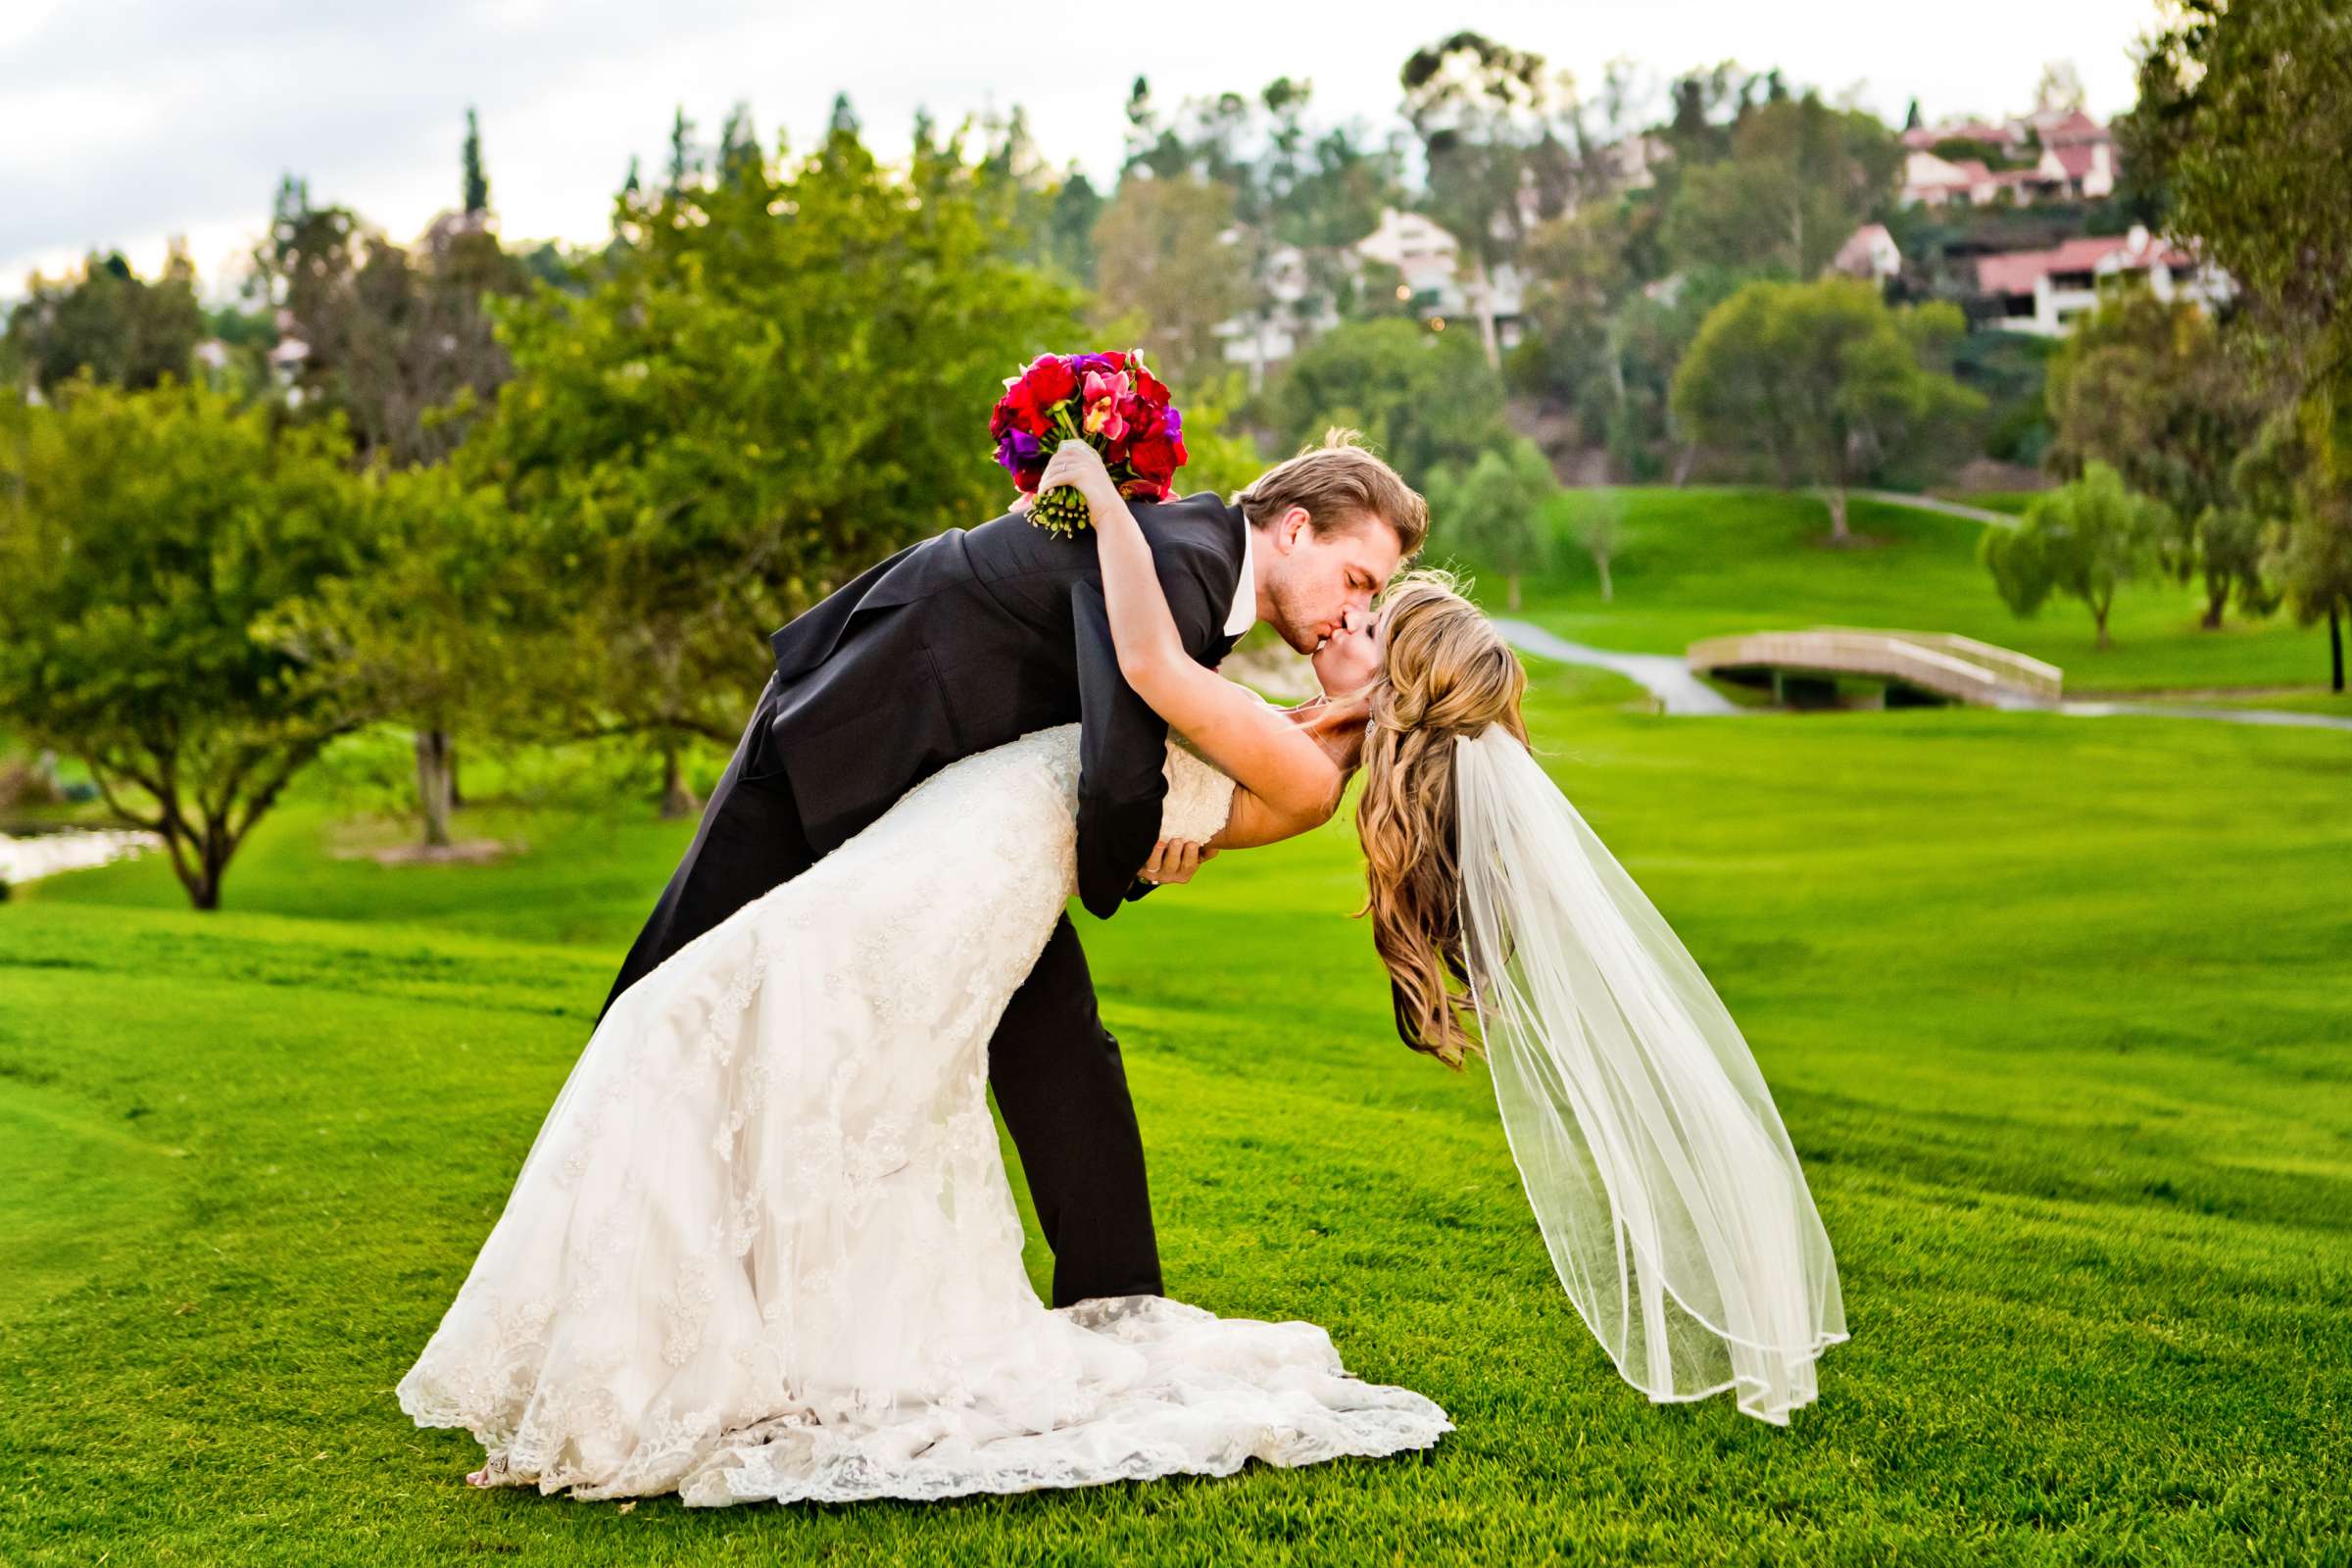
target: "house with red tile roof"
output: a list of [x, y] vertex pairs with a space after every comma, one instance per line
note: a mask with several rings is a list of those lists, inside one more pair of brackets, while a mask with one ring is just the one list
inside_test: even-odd
[[[2107, 127], [2080, 110], [2041, 112], [1997, 125], [1968, 120], [1903, 132], [1906, 157], [1900, 199], [1907, 205], [1986, 204], [2005, 197], [2021, 206], [2046, 199], [2099, 200], [2114, 192], [2118, 165], [2114, 141]], [[1977, 159], [1946, 160], [1932, 149], [1950, 140], [1967, 140], [1995, 148], [2004, 159], [2020, 162], [2038, 151], [2038, 160], [2030, 168], [1992, 170]]]
[[2233, 288], [2228, 274], [2183, 246], [2151, 235], [2144, 226], [2134, 224], [2127, 235], [2073, 237], [2050, 249], [1986, 255], [1977, 259], [1978, 290], [2000, 305], [1999, 315], [1986, 324], [2045, 336], [2063, 336], [2079, 317], [2097, 307], [2101, 287], [2130, 278], [2142, 278], [2159, 300], [2187, 299], [2209, 310], [2230, 298]]
[[1913, 150], [1906, 155], [1899, 200], [1907, 206], [1980, 205], [1990, 200], [1999, 187], [1992, 171], [1981, 160], [1947, 160], [1930, 152]]

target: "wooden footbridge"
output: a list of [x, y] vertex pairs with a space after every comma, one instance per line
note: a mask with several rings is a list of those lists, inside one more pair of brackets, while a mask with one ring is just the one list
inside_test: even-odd
[[1801, 630], [1762, 632], [1706, 639], [1689, 646], [1685, 661], [1690, 671], [1747, 684], [1771, 684], [1776, 701], [1798, 709], [1835, 706], [1839, 676], [1879, 681], [1887, 707], [1930, 706], [1952, 703], [2004, 708], [2044, 708], [2056, 705], [2062, 696], [2062, 670], [2020, 653], [1952, 634], [1829, 626]]

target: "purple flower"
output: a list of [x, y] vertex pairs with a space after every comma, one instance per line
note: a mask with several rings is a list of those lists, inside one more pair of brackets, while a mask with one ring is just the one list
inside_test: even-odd
[[1001, 439], [997, 461], [1010, 471], [1038, 466], [1045, 456], [1044, 445], [1027, 431], [1015, 428], [1010, 430]]

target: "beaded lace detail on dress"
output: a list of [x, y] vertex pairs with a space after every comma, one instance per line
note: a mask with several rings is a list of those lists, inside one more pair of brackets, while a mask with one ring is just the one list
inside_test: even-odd
[[[1250, 1456], [1285, 1465], [1430, 1446], [1451, 1424], [1430, 1399], [1350, 1377], [1320, 1327], [1221, 1317], [1158, 1297], [1105, 1298], [1049, 1311], [1023, 1272], [1022, 1235], [986, 1097], [986, 1042], [1074, 890], [1077, 725], [1059, 726], [957, 761], [916, 786], [866, 832], [685, 947], [624, 994], [602, 1020], [547, 1116], [499, 1221], [398, 1396], [418, 1424], [469, 1430], [501, 1482], [590, 1498], [679, 1491], [689, 1503], [948, 1496], [1238, 1469]], [[1224, 823], [1232, 781], [1172, 744], [1163, 835], [1206, 840]]]

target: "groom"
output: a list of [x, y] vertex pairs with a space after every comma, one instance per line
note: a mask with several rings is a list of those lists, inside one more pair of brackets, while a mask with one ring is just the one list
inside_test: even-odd
[[[673, 952], [856, 835], [913, 785], [953, 760], [1060, 723], [1082, 724], [1076, 846], [1080, 901], [1101, 919], [1149, 890], [1136, 875], [1155, 849], [1163, 795], [1165, 724], [1122, 680], [1105, 612], [1093, 532], [1058, 538], [1012, 512], [971, 529], [950, 529], [883, 561], [773, 634], [775, 669], [707, 807], [695, 838], [624, 962], [606, 1005]], [[1395, 471], [1337, 429], [1244, 489], [1233, 506], [1211, 491], [1135, 507], [1189, 654], [1210, 668], [1259, 619], [1304, 655], [1371, 598], [1426, 536], [1426, 504]], [[1077, 934], [1065, 913], [1003, 1016], [989, 1048], [990, 1083], [1019, 1154], [1042, 1229], [1055, 1255], [1054, 1305], [1102, 1296], [1163, 1294], [1140, 1140], [1115, 1040], [1102, 1025]]]

